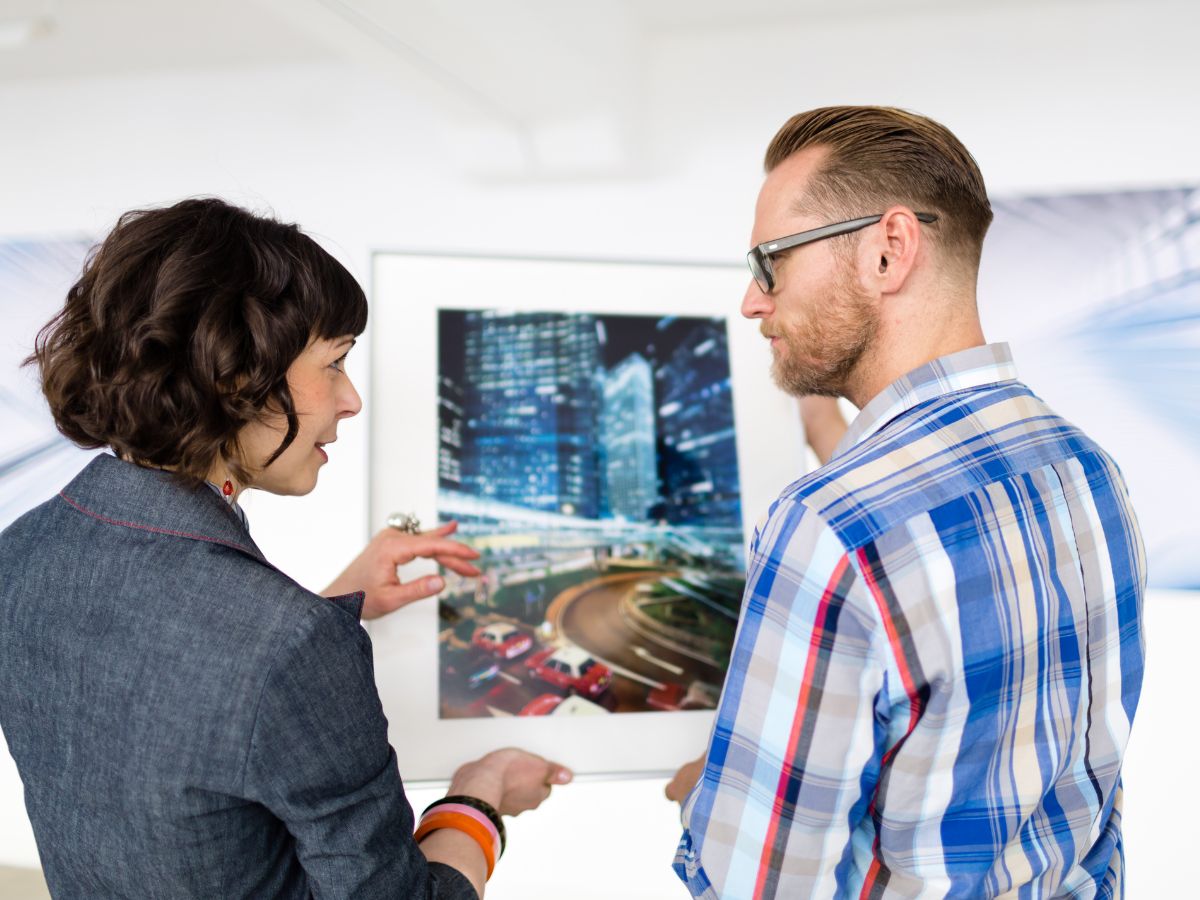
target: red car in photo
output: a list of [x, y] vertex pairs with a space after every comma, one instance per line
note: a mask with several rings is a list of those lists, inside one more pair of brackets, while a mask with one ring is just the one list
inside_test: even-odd
[[542, 694], [530, 701], [518, 712], [517, 716], [537, 716], [548, 715], [562, 702], [563, 698], [555, 694], [547, 693]]
[[667, 683], [659, 687], [651, 690], [647, 697], [647, 705], [654, 709], [666, 711], [682, 710], [686, 697], [686, 690], [681, 684]]
[[609, 714], [609, 710], [594, 702], [576, 694], [565, 698], [555, 694], [547, 693], [533, 699], [519, 711], [518, 716], [584, 716]]
[[473, 645], [496, 656], [508, 660], [515, 659], [531, 649], [533, 641], [531, 636], [512, 625], [505, 623], [494, 623], [475, 630], [472, 640]]
[[557, 687], [574, 691], [586, 697], [597, 697], [607, 689], [612, 679], [612, 671], [606, 666], [598, 662], [580, 648], [574, 646], [557, 649], [545, 649], [532, 656], [526, 663], [533, 675], [546, 682]]

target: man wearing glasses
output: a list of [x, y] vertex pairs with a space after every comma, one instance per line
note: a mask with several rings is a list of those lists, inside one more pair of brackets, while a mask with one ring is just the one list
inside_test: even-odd
[[786, 123], [767, 151], [748, 259], [753, 276], [741, 308], [771, 343], [775, 381], [791, 394], [846, 397], [861, 409], [824, 465], [786, 488], [755, 529], [741, 622], [700, 781], [689, 793], [676, 780], [668, 792], [683, 800], [684, 833], [674, 866], [695, 896], [730, 898], [988, 896], [1028, 891], [1031, 896], [1119, 896], [1123, 891], [1120, 767], [1141, 685], [1144, 551], [1126, 489], [1115, 464], [1095, 442], [1056, 415], [1019, 380], [1006, 344], [985, 344], [976, 307], [977, 270], [992, 211], [976, 161], [948, 130], [927, 118], [888, 108], [842, 107], [803, 112]]

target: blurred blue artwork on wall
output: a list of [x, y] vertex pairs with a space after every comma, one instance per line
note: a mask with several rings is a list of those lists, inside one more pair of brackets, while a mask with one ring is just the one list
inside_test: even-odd
[[0, 241], [0, 312], [4, 326], [0, 334], [0, 530], [26, 511], [57, 493], [96, 451], [81, 451], [58, 433], [39, 389], [36, 367], [22, 367], [21, 363], [32, 351], [36, 333], [63, 305], [68, 289], [78, 278], [91, 241], [76, 239], [35, 241]]
[[994, 203], [996, 218], [985, 245], [979, 288], [980, 307], [988, 339], [1010, 341], [1020, 376], [1059, 413], [1082, 428], [1112, 454], [1126, 479], [1146, 542], [1151, 587], [1200, 590], [1200, 310], [1200, 188], [1170, 189], [1002, 199]]

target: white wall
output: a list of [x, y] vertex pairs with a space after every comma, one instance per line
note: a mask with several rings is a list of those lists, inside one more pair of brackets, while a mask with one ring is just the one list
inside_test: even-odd
[[[436, 109], [399, 85], [385, 85], [369, 71], [333, 65], [0, 85], [0, 237], [102, 233], [121, 210], [195, 194], [216, 194], [293, 219], [323, 238], [366, 282], [372, 248], [735, 261], [745, 249], [762, 150], [778, 124], [800, 108], [839, 102], [891, 103], [916, 109], [946, 122], [977, 155], [993, 193], [1200, 183], [1195, 91], [1200, 72], [1194, 41], [1200, 16], [1193, 3], [1057, 3], [986, 6], [910, 17], [884, 11], [858, 21], [816, 19], [810, 28], [747, 26], [740, 30], [664, 36], [648, 42], [644, 70], [646, 173], [635, 180], [483, 185], [455, 171]], [[515, 822], [513, 846], [489, 897], [662, 897], [680, 894], [668, 867], [677, 832], [673, 811], [660, 799], [661, 780], [567, 788], [544, 810]], [[1200, 600], [1163, 595], [1148, 601], [1150, 667], [1126, 772], [1126, 820], [1131, 898], [1166, 896], [1182, 891], [1183, 811], [1187, 711], [1177, 705]], [[248, 503], [254, 531], [268, 555], [303, 582], [319, 589], [367, 537], [365, 417], [344, 424], [317, 492], [302, 500], [255, 498]], [[36, 862], [35, 850], [20, 811], [19, 784], [7, 758], [0, 760], [0, 863]], [[365, 386], [368, 363], [364, 346], [352, 357], [350, 372]]]

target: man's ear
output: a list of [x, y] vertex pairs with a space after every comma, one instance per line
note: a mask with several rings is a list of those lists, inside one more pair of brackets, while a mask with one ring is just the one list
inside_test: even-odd
[[868, 291], [882, 295], [897, 293], [903, 288], [915, 264], [922, 238], [920, 224], [914, 212], [907, 207], [898, 205], [888, 209], [876, 225], [866, 230], [860, 245], [860, 271]]

